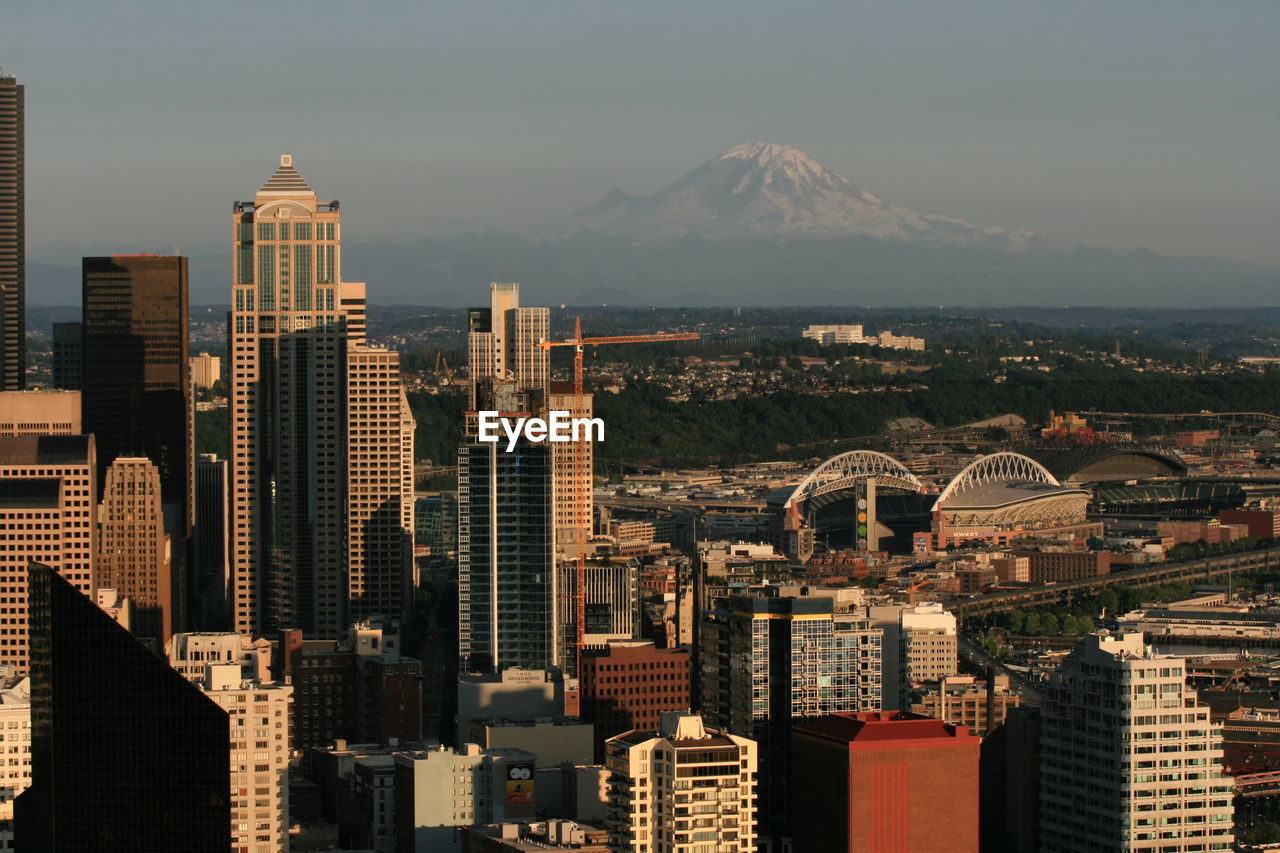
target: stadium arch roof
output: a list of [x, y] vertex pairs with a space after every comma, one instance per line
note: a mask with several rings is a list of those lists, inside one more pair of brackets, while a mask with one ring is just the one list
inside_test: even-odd
[[1071, 447], [1039, 447], [1023, 450], [1026, 455], [1040, 462], [1065, 484], [1074, 484], [1117, 482], [1186, 476], [1188, 466], [1177, 454], [1163, 447], [1132, 443], [1117, 443]]
[[914, 492], [924, 491], [924, 484], [899, 461], [883, 453], [869, 450], [855, 450], [840, 454], [824, 461], [796, 486], [784, 504], [784, 509], [789, 511], [820, 497], [849, 489], [858, 481], [874, 477], [878, 485]]
[[999, 452], [981, 457], [962, 469], [939, 495], [933, 506], [934, 511], [964, 509], [1001, 509], [1057, 497], [1088, 495], [1086, 490], [1065, 486], [1041, 463], [1025, 455], [1012, 452]]

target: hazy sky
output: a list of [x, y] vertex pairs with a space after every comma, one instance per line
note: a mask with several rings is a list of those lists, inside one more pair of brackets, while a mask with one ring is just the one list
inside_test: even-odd
[[69, 3], [10, 1], [0, 7], [0, 65], [27, 86], [27, 238], [33, 260], [53, 259], [58, 240], [80, 249], [212, 244], [230, 240], [231, 201], [251, 198], [286, 151], [322, 198], [342, 200], [346, 238], [409, 237], [475, 228], [516, 228], [587, 206], [616, 186], [636, 195], [653, 192], [713, 155], [748, 139], [790, 144], [895, 204], [1095, 245], [1224, 257], [1280, 265], [1280, 14], [1275, 0], [1003, 2], [582, 2], [327, 3], [323, 2]]

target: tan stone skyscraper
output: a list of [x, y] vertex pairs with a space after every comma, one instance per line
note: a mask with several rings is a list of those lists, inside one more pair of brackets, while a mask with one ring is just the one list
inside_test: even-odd
[[172, 557], [164, 526], [159, 469], [146, 457], [117, 457], [107, 469], [98, 519], [99, 527], [98, 586], [113, 588], [134, 602], [134, 614], [131, 630], [137, 637], [158, 639], [163, 645], [173, 633], [175, 608], [183, 603], [173, 600], [183, 586], [174, 583]]
[[232, 607], [236, 631], [256, 634], [297, 627], [311, 638], [336, 638], [348, 624], [349, 602], [364, 614], [370, 588], [384, 612], [398, 605], [388, 590], [406, 590], [404, 576], [411, 571], [411, 549], [372, 522], [374, 518], [406, 518], [402, 505], [413, 496], [403, 494], [405, 440], [397, 355], [390, 353], [364, 359], [365, 301], [364, 284], [341, 282], [339, 202], [322, 202], [293, 167], [291, 155], [283, 155], [280, 166], [251, 202], [236, 202], [234, 210], [235, 261], [230, 358], [232, 433]]
[[24, 204], [25, 200], [24, 89], [12, 75], [7, 75], [0, 68], [0, 390], [21, 390], [25, 385], [25, 245]]

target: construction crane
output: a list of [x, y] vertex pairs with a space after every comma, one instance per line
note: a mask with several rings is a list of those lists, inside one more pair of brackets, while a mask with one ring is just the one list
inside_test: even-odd
[[[573, 339], [563, 341], [542, 341], [536, 345], [549, 352], [553, 347], [574, 347], [574, 398], [575, 416], [583, 412], [583, 351], [586, 346], [649, 342], [665, 342], [699, 340], [697, 333], [663, 333], [583, 338], [580, 317], [576, 317]], [[575, 572], [574, 604], [575, 612], [575, 676], [580, 677], [582, 655], [585, 641], [585, 544], [589, 532], [585, 527], [586, 522], [580, 517], [577, 533], [578, 556]]]

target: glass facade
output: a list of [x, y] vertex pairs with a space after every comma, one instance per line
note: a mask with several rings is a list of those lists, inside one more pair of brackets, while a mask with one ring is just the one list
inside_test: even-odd
[[52, 569], [33, 564], [29, 580], [31, 628], [32, 784], [15, 802], [16, 849], [38, 853], [49, 851], [94, 851], [98, 853], [225, 853], [231, 846], [229, 719], [225, 712]]

